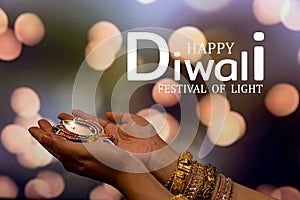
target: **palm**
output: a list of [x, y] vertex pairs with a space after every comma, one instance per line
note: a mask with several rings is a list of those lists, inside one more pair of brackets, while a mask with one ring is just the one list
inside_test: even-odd
[[[107, 121], [97, 117], [98, 122], [103, 126], [106, 134], [112, 135], [115, 139], [115, 144], [122, 149], [129, 152], [134, 153], [149, 153], [165, 146], [166, 144], [158, 135], [154, 127], [146, 120], [140, 116], [126, 113], [115, 113], [110, 112], [106, 113]], [[72, 113], [76, 116], [87, 119], [94, 117], [77, 110]], [[59, 115], [59, 119], [69, 119], [73, 116], [64, 113]]]

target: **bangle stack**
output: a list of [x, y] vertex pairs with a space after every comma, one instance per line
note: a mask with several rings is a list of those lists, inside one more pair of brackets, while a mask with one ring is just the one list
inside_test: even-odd
[[[226, 177], [222, 174], [218, 174], [215, 167], [211, 165], [203, 165], [198, 162], [193, 160], [191, 153], [187, 152], [183, 152], [180, 156], [178, 160], [177, 167], [168, 181], [165, 185], [166, 188], [175, 195], [171, 200], [183, 200], [187, 199], [198, 200], [208, 200], [212, 199], [219, 200], [231, 200], [232, 198], [233, 183], [232, 179]], [[213, 193], [216, 187], [217, 189], [216, 195], [212, 198]], [[216, 185], [218, 178], [220, 184]]]

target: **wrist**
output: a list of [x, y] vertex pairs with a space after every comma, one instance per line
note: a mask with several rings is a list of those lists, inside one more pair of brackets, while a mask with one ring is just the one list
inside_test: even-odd
[[165, 142], [159, 137], [156, 134], [153, 139], [150, 139], [151, 143], [147, 144], [148, 146], [147, 150], [143, 153], [131, 153], [142, 162], [151, 174], [155, 176], [162, 184], [166, 183], [168, 179], [176, 168], [179, 155], [180, 154], [173, 149]]
[[138, 150], [132, 151], [131, 153], [135, 156], [141, 161], [142, 161], [145, 166], [150, 170], [148, 171], [152, 171], [150, 168], [152, 162], [152, 165], [154, 165], [153, 162], [159, 163], [161, 158], [160, 155], [162, 154], [157, 154], [157, 152], [164, 151], [168, 146], [168, 144], [161, 139], [158, 135], [154, 135], [147, 139], [148, 142], [142, 146], [143, 150], [142, 151]]
[[[148, 200], [158, 199], [165, 200], [169, 200], [172, 196], [172, 194], [163, 187], [155, 178], [151, 173], [132, 173], [122, 172], [118, 174], [117, 182], [116, 180], [117, 187], [122, 193], [125, 197], [126, 199], [135, 200], [141, 200], [139, 199]], [[147, 186], [147, 188], [145, 191], [145, 186]]]
[[159, 182], [163, 185], [165, 185], [176, 169], [177, 165], [177, 160], [176, 160], [166, 167], [162, 168], [158, 170], [152, 171], [151, 174], [155, 177], [156, 177]]
[[179, 153], [174, 150], [169, 146], [165, 146], [164, 148], [158, 151], [152, 153], [151, 156], [146, 164], [146, 166], [154, 177], [163, 185], [165, 185], [175, 170], [176, 170], [179, 156]]

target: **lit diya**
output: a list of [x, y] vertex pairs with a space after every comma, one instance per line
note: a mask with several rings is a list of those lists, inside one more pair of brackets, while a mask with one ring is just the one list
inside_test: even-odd
[[54, 125], [52, 129], [55, 133], [57, 135], [65, 138], [71, 141], [76, 142], [95, 142], [100, 141], [108, 143], [114, 145], [114, 136], [104, 133], [104, 129], [101, 125], [96, 122], [91, 120], [87, 120], [77, 117], [76, 117], [72, 120], [62, 120], [60, 124]]

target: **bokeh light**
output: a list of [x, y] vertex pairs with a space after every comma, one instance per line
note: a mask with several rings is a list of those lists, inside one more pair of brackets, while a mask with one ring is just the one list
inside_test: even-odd
[[106, 21], [102, 21], [95, 23], [90, 29], [88, 32], [88, 41], [91, 42], [93, 41], [99, 44], [103, 43], [104, 42], [110, 42], [116, 53], [119, 51], [122, 45], [122, 38], [121, 33], [118, 27], [114, 24], [110, 22]]
[[209, 138], [212, 142], [213, 143], [219, 146], [229, 146], [235, 143], [244, 133], [241, 133], [242, 130], [246, 128], [243, 127], [243, 123], [241, 123], [240, 117], [236, 117], [238, 116], [238, 114], [233, 112], [229, 112], [226, 116], [221, 132], [217, 131], [219, 130], [219, 124], [212, 124], [209, 128], [208, 126], [208, 131], [207, 133]]
[[115, 55], [116, 53], [114, 48], [111, 42], [109, 41], [98, 44], [100, 43], [97, 41], [90, 41], [86, 47], [85, 52], [86, 61], [90, 67], [96, 70], [100, 71], [105, 70], [111, 66], [115, 59]]
[[96, 187], [90, 192], [89, 197], [90, 200], [120, 200], [120, 196], [117, 197], [113, 194], [112, 194], [105, 189], [103, 185], [100, 185]]
[[286, 83], [281, 83], [274, 85], [267, 93], [267, 94], [265, 98], [265, 105], [268, 110], [274, 115], [278, 117], [283, 117], [292, 114], [297, 108], [299, 104], [299, 93], [296, 87], [290, 84]]
[[25, 193], [26, 198], [33, 199], [45, 199], [51, 198], [51, 190], [48, 183], [46, 181], [36, 178], [30, 180], [26, 183], [24, 191]]
[[22, 51], [22, 45], [17, 39], [12, 29], [8, 28], [5, 33], [1, 34], [0, 37], [0, 59], [6, 61], [10, 61], [14, 60], [19, 57]]
[[52, 162], [53, 156], [41, 145], [34, 139], [32, 137], [31, 145], [29, 149], [19, 154], [17, 154], [17, 160], [21, 166], [22, 166], [29, 169], [33, 169], [46, 166]]
[[149, 123], [153, 125], [155, 129], [161, 138], [168, 143], [172, 141], [176, 137], [179, 130], [179, 124], [177, 120], [171, 115], [170, 114], [165, 112], [161, 112], [153, 108], [145, 108], [147, 109], [143, 109], [136, 113], [146, 119]]
[[[170, 107], [176, 105], [180, 101], [181, 95], [181, 94], [178, 87], [178, 83], [172, 79], [168, 78], [166, 78], [159, 80], [153, 87], [152, 92], [152, 96], [155, 102], [161, 105], [166, 107]], [[174, 90], [172, 89], [173, 87], [174, 89]]]
[[33, 89], [26, 87], [21, 87], [14, 90], [11, 96], [11, 106], [15, 113], [23, 117], [30, 117], [35, 115], [39, 112], [40, 106], [40, 100], [38, 95]]
[[17, 197], [18, 193], [18, 187], [14, 180], [11, 178], [5, 175], [0, 175], [0, 198], [7, 199], [13, 199]]
[[281, 16], [281, 20], [285, 27], [290, 30], [295, 31], [300, 31], [300, 11], [299, 13], [300, 7], [300, 1], [296, 0], [286, 0]]
[[6, 32], [8, 28], [8, 17], [5, 11], [1, 8], [0, 9], [0, 35]]
[[185, 0], [188, 4], [189, 5], [193, 8], [197, 10], [207, 12], [211, 12], [219, 10], [223, 8], [231, 2], [231, 0]]
[[276, 188], [274, 185], [267, 184], [263, 184], [256, 187], [257, 192], [258, 191], [265, 194], [270, 195], [271, 195]]
[[121, 199], [123, 195], [122, 196], [121, 192], [111, 185], [104, 183], [103, 184], [104, 189], [114, 197], [114, 199]]
[[224, 107], [225, 112], [229, 112], [231, 108], [229, 100], [224, 96], [220, 94], [212, 94], [210, 95], [206, 95], [200, 99], [197, 105], [196, 106], [196, 112], [199, 119], [201, 123], [207, 126], [209, 126], [211, 123], [212, 117], [216, 117], [217, 118], [219, 116], [212, 116], [213, 110], [212, 104], [219, 108], [220, 108]]
[[228, 114], [230, 114], [232, 118], [234, 118], [238, 121], [239, 121], [240, 132], [239, 133], [239, 140], [242, 136], [243, 137], [246, 132], [246, 121], [244, 117], [239, 113], [235, 111], [232, 111]]
[[[204, 53], [204, 51], [197, 52], [199, 51], [201, 45], [206, 48], [207, 44], [207, 41], [205, 36], [203, 32], [197, 28], [192, 26], [186, 26], [178, 29], [173, 32], [168, 41], [169, 48], [171, 53], [171, 57], [178, 60], [178, 59], [182, 62], [184, 62], [184, 60], [189, 60], [192, 62], [190, 63], [195, 63], [200, 60]], [[195, 49], [196, 50], [195, 54], [193, 50], [189, 51], [188, 45], [189, 43], [194, 50]], [[180, 56], [176, 56], [173, 52], [180, 52]], [[194, 46], [195, 44], [197, 48], [193, 48]]]
[[31, 46], [37, 45], [44, 37], [45, 35], [45, 28], [43, 23], [39, 17], [39, 16], [33, 13], [24, 13], [20, 15], [19, 15], [15, 22], [14, 29], [17, 37], [19, 41], [26, 45]]
[[[242, 50], [243, 42], [245, 41], [240, 41], [239, 38], [238, 34], [229, 28], [221, 26], [215, 26], [217, 27], [213, 27], [206, 29], [204, 29], [204, 33], [208, 41], [217, 43], [221, 41], [239, 41], [234, 44], [234, 48], [233, 46], [230, 53], [225, 47], [222, 51], [218, 52], [218, 50], [213, 50], [210, 55], [210, 56], [214, 61], [215, 59], [215, 63], [219, 62], [221, 60], [231, 58], [238, 60], [240, 59], [240, 53], [243, 49]], [[223, 75], [223, 70], [230, 70], [231, 72], [230, 68], [223, 67], [222, 72]], [[224, 72], [224, 75], [230, 73], [228, 72]]]
[[35, 114], [37, 115], [34, 115], [30, 117], [23, 117], [19, 115], [16, 116], [14, 120], [14, 123], [19, 125], [26, 129], [26, 130], [31, 127], [34, 126], [38, 126], [38, 121], [43, 118], [42, 117], [40, 114]]
[[138, 2], [142, 4], [150, 4], [156, 1], [157, 0], [135, 0]]
[[254, 0], [253, 3], [253, 12], [258, 22], [264, 25], [273, 25], [281, 22], [281, 13], [284, 8], [284, 5], [287, 0]]
[[6, 126], [5, 126], [2, 131], [1, 134], [1, 140], [4, 147], [11, 153], [17, 154], [28, 150], [30, 146], [31, 139], [29, 138], [31, 137], [27, 131], [27, 130], [20, 126], [15, 124], [10, 124]]
[[7, 129], [3, 129], [4, 134], [0, 136], [5, 138], [1, 141], [6, 144], [7, 148], [10, 148], [9, 151], [16, 154], [18, 163], [23, 167], [33, 169], [46, 166], [53, 161], [53, 156], [39, 143], [33, 138], [27, 130], [30, 127], [34, 126], [38, 126], [38, 122], [42, 117], [38, 112], [40, 108], [40, 101], [37, 93], [30, 88], [25, 87], [21, 87], [14, 90], [11, 96], [11, 107], [17, 114], [14, 120], [15, 124], [9, 125], [13, 127], [17, 127], [19, 131], [15, 130], [11, 130], [9, 135]]
[[52, 171], [48, 170], [44, 170], [44, 171], [39, 172], [36, 177], [48, 183], [50, 190], [50, 195], [49, 193], [50, 198], [55, 198], [61, 195], [63, 192], [65, 188], [65, 183], [63, 178], [59, 173]]
[[283, 186], [281, 187], [276, 189], [271, 193], [271, 197], [272, 196], [277, 199], [280, 200], [300, 200], [300, 194], [299, 190], [293, 187], [287, 186]]

